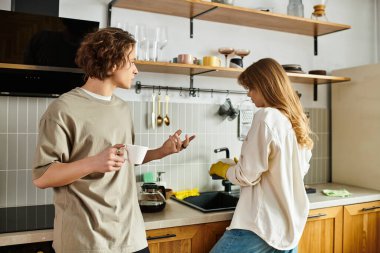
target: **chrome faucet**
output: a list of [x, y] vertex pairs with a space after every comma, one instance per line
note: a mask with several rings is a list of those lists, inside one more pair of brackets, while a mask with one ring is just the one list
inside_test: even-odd
[[[228, 193], [231, 193], [231, 187], [232, 183], [228, 180], [227, 179], [223, 179], [222, 181], [222, 185], [225, 187], [224, 191]], [[230, 153], [228, 148], [227, 147], [224, 147], [220, 148], [214, 149], [214, 153], [217, 153], [225, 151], [226, 153], [226, 158], [230, 158]]]

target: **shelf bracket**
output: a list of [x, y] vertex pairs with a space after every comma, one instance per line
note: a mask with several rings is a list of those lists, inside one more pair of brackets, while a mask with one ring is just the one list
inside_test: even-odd
[[198, 17], [214, 10], [218, 8], [216, 5], [215, 7], [214, 7], [210, 9], [200, 13], [191, 17], [190, 18], [190, 38], [193, 38], [193, 20]]
[[109, 2], [107, 12], [107, 27], [110, 27], [111, 25], [111, 23], [112, 9], [114, 2], [117, 0], [113, 0]]
[[318, 55], [318, 36], [314, 36], [314, 54], [315, 56]]
[[313, 100], [316, 101], [318, 100], [318, 83], [317, 79], [314, 79], [314, 83], [313, 88], [314, 88], [313, 95]]
[[190, 74], [190, 82], [189, 95], [193, 97], [197, 96], [196, 95], [196, 90], [198, 90], [194, 88], [194, 76], [203, 74], [215, 71], [218, 71], [216, 70], [208, 70], [206, 71], [200, 72], [198, 73]]

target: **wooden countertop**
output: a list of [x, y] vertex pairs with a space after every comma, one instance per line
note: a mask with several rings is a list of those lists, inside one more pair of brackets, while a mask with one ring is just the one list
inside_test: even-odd
[[[146, 228], [148, 230], [164, 228], [197, 224], [231, 220], [233, 215], [233, 211], [229, 211], [209, 213], [203, 213], [197, 210], [181, 204], [172, 200], [168, 200], [165, 208], [162, 212], [156, 213], [147, 213], [143, 214]], [[317, 189], [317, 192], [313, 194], [308, 194], [310, 202], [310, 209], [314, 209], [354, 204], [380, 200], [380, 191], [332, 183], [311, 185], [310, 186]], [[27, 231], [23, 232], [7, 233], [0, 234], [0, 246], [38, 242], [45, 241], [51, 241], [53, 238], [53, 229], [47, 230]], [[349, 197], [344, 198], [338, 197], [327, 197], [321, 193], [321, 189], [347, 189], [352, 195]]]

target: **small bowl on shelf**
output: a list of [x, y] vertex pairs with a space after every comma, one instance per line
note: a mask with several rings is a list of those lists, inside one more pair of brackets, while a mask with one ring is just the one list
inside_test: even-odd
[[326, 70], [311, 70], [307, 73], [311, 74], [318, 75], [326, 75], [327, 74]]

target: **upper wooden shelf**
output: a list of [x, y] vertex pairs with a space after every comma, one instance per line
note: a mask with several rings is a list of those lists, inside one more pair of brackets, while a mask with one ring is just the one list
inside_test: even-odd
[[231, 24], [284, 32], [312, 36], [320, 36], [352, 28], [351, 26], [340, 24], [315, 20], [304, 18], [262, 11], [255, 9], [247, 8], [197, 0], [115, 0], [112, 6], [116, 7], [163, 14], [191, 18], [199, 14], [214, 8], [214, 10], [203, 14], [195, 18], [203, 20]]
[[[171, 74], [191, 75], [195, 75], [199, 74], [203, 76], [225, 77], [230, 78], [237, 78], [243, 70], [235, 68], [213, 67], [188, 64], [171, 63], [163, 62], [135, 61], [136, 64], [139, 71], [144, 72], [164, 73]], [[302, 74], [296, 73], [287, 73], [291, 81], [296, 83], [313, 84], [319, 84], [336, 83], [350, 81], [350, 78], [345, 77], [341, 77], [320, 75]]]

